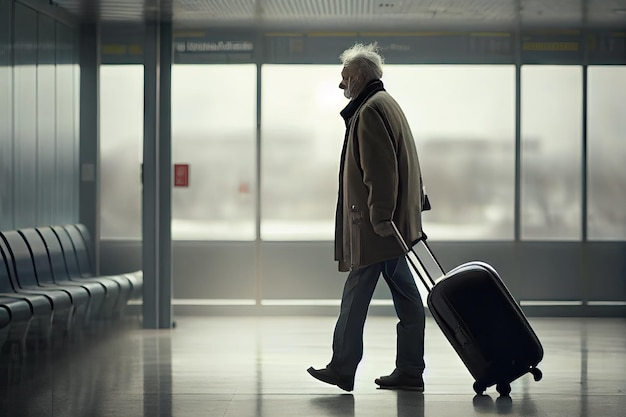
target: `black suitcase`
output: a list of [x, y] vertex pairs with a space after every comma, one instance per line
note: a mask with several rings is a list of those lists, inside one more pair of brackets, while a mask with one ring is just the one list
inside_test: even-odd
[[[431, 262], [427, 265], [414, 248], [409, 248], [394, 225], [396, 234], [405, 251], [409, 263], [428, 290], [427, 305], [433, 317], [468, 369], [475, 380], [473, 390], [480, 395], [489, 387], [496, 385], [497, 392], [507, 396], [511, 390], [510, 383], [526, 373], [531, 373], [537, 382], [543, 377], [537, 366], [543, 357], [543, 349], [539, 340], [521, 309], [504, 284], [495, 269], [486, 263], [477, 261], [465, 263], [447, 273], [442, 268], [427, 243], [425, 238], [420, 241]], [[427, 270], [434, 266], [441, 272], [441, 276], [435, 280]]]

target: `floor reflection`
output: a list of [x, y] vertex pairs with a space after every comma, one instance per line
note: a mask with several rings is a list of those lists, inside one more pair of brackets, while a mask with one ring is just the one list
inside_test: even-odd
[[[313, 397], [310, 401], [311, 406], [320, 416], [337, 417], [351, 417], [355, 416], [355, 408], [359, 408], [361, 416], [370, 405], [371, 401], [369, 399], [361, 397], [362, 402], [352, 394], [340, 394], [335, 396], [323, 396]], [[424, 394], [411, 391], [386, 391], [390, 396], [396, 400], [391, 402], [386, 397], [379, 402], [390, 406], [387, 415], [401, 417], [425, 417]], [[396, 414], [393, 414], [393, 408], [392, 408], [394, 402]]]
[[335, 396], [325, 396], [315, 397], [310, 400], [310, 402], [314, 409], [318, 411], [320, 415], [332, 417], [353, 417], [355, 414], [355, 402], [353, 394], [340, 394]]
[[3, 346], [0, 362], [0, 415], [9, 417], [34, 416], [40, 417], [72, 415], [101, 416], [100, 410], [107, 409], [107, 403], [111, 401], [111, 394], [123, 392], [134, 379], [133, 356], [125, 355], [110, 355], [116, 348], [116, 341], [119, 348], [126, 349], [125, 344], [119, 345], [120, 340], [114, 336], [120, 334], [116, 324], [92, 329], [63, 340], [55, 340], [52, 345], [30, 344], [23, 346], [16, 344], [7, 344]]
[[405, 391], [396, 391], [397, 398], [396, 402], [397, 408], [397, 417], [425, 417], [424, 393], [420, 393]]
[[186, 317], [177, 319], [178, 327], [172, 330], [144, 330], [138, 321], [120, 322], [50, 346], [27, 345], [25, 349], [18, 343], [5, 343], [0, 358], [0, 417], [198, 417], [378, 417], [509, 416], [524, 417], [624, 417], [626, 406], [626, 319], [535, 319], [535, 327], [544, 344], [546, 355], [541, 367], [546, 378], [536, 383], [529, 374], [512, 383], [511, 396], [498, 396], [493, 388], [478, 397], [473, 391], [471, 377], [444, 337], [432, 322], [427, 324], [428, 373], [425, 377], [426, 391], [422, 393], [377, 389], [373, 379], [386, 371], [395, 354], [395, 319], [386, 317], [371, 317], [365, 335], [366, 354], [355, 381], [355, 390], [349, 394], [311, 378], [305, 367], [326, 359], [330, 349], [328, 338], [334, 321], [331, 317]]
[[[499, 415], [504, 414], [513, 414], [516, 408], [524, 409], [527, 410], [527, 402], [522, 401], [514, 406], [512, 398], [509, 396], [498, 396], [495, 400], [489, 395], [476, 395], [473, 399], [474, 410], [478, 413], [483, 414], [491, 414], [495, 413]], [[535, 413], [527, 414], [528, 410], [519, 415], [536, 415]]]
[[173, 396], [172, 353], [171, 338], [169, 334], [170, 330], [162, 330], [160, 331], [152, 331], [150, 335], [141, 339], [142, 345], [143, 371], [143, 413], [144, 417], [164, 416], [173, 416]]

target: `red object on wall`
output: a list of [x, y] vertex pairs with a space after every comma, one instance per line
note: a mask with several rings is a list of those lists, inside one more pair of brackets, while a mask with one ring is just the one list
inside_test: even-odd
[[189, 187], [189, 164], [174, 164], [174, 187]]

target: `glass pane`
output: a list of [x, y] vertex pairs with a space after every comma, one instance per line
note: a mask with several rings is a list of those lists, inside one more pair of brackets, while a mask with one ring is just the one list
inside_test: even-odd
[[264, 65], [262, 69], [262, 143], [261, 238], [265, 240], [332, 240], [334, 236], [334, 215], [336, 206], [339, 162], [345, 127], [339, 112], [348, 103], [339, 87], [341, 67], [324, 65]]
[[[425, 229], [431, 237], [448, 240], [471, 239], [510, 239], [513, 235], [515, 104], [515, 71], [513, 66], [425, 66], [389, 65], [384, 68], [383, 80], [387, 89], [402, 106], [411, 125], [416, 140], [424, 178], [433, 207], [425, 216]], [[261, 233], [263, 239], [333, 239], [334, 215], [336, 201], [338, 165], [345, 128], [339, 112], [348, 103], [338, 88], [341, 66], [266, 65], [262, 73], [262, 144], [262, 214]], [[283, 88], [292, 84], [298, 88]]]
[[582, 66], [523, 66], [521, 76], [521, 133], [522, 139], [521, 234], [523, 239], [558, 240], [575, 240], [581, 238], [581, 148], [582, 126]]
[[424, 215], [424, 229], [430, 238], [442, 240], [467, 240], [512, 239], [514, 234], [515, 67], [511, 65], [425, 65], [416, 66], [390, 65], [385, 68], [383, 80], [387, 89], [403, 107], [416, 141], [425, 185], [433, 208]]
[[588, 218], [588, 238], [599, 240], [626, 240], [626, 171], [623, 166], [626, 159], [626, 108], [624, 101], [626, 94], [626, 66], [589, 66], [588, 71]]
[[143, 65], [101, 65], [100, 70], [100, 205], [101, 238], [106, 239], [141, 239], [141, 194], [140, 171], [143, 145], [144, 91]]
[[256, 235], [255, 221], [256, 129], [256, 66], [252, 64], [236, 65], [172, 65], [172, 135], [173, 163], [178, 164], [189, 164], [189, 182], [187, 187], [175, 187], [172, 195], [173, 204], [172, 235], [175, 240], [254, 240]]

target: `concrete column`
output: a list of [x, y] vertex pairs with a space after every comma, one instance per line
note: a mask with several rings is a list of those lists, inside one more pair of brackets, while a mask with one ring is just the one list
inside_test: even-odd
[[171, 154], [171, 73], [172, 51], [172, 23], [154, 22], [147, 22], [145, 31], [144, 64], [145, 96], [144, 131], [142, 213], [143, 223], [143, 267], [144, 279], [143, 320], [145, 328], [169, 328], [173, 326], [171, 309], [172, 283], [171, 210], [172, 161]]

